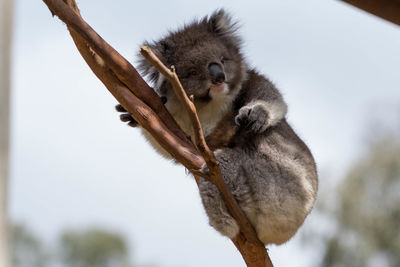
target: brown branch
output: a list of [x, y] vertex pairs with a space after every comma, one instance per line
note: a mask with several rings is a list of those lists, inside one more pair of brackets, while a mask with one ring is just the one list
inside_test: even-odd
[[400, 26], [400, 1], [398, 0], [345, 0], [341, 0], [372, 14], [379, 17], [396, 24]]
[[190, 100], [185, 92], [175, 71], [174, 65], [171, 70], [167, 68], [151, 50], [148, 46], [141, 46], [141, 54], [164, 76], [165, 76], [172, 85], [175, 93], [181, 103], [184, 107], [188, 113], [194, 130], [195, 136], [195, 142], [197, 147], [202, 155], [206, 160], [208, 162], [212, 161], [211, 164], [216, 165], [218, 164], [212, 152], [206, 144], [204, 136], [195, 106], [191, 100]]
[[206, 143], [200, 122], [194, 103], [189, 98], [185, 92], [173, 66], [172, 70], [168, 69], [146, 45], [141, 48], [141, 53], [160, 73], [164, 75], [173, 86], [175, 93], [187, 112], [191, 120], [194, 131], [196, 141], [196, 145], [204, 159], [210, 171], [210, 177], [209, 181], [213, 183], [218, 189], [231, 215], [233, 216], [240, 226], [241, 231], [243, 232], [249, 242], [263, 246], [257, 237], [257, 234], [244, 213], [233, 196], [229, 188], [224, 181], [221, 174], [218, 161], [216, 159], [213, 152], [211, 151]]
[[201, 155], [196, 149], [165, 108], [156, 94], [144, 81], [130, 63], [103, 40], [80, 16], [75, 0], [43, 0], [48, 6], [52, 12], [65, 22], [78, 49], [85, 60], [95, 74], [113, 95], [132, 115], [160, 144], [167, 151], [194, 174], [202, 174], [198, 171], [206, 159], [211, 175], [210, 180], [218, 187], [231, 214], [237, 220], [242, 232], [232, 240], [242, 255], [247, 265], [253, 267], [260, 267], [273, 266], [264, 246], [258, 239], [254, 230], [221, 177], [217, 161], [205, 142], [193, 103], [187, 98], [176, 74], [165, 67], [179, 84], [180, 88], [176, 93], [181, 95], [184, 104], [190, 112], [193, 124], [196, 130], [196, 143]]
[[[154, 112], [151, 106], [157, 105], [150, 101], [150, 107], [132, 93], [116, 76], [112, 70], [108, 66], [108, 62], [105, 62], [103, 58], [97, 54], [96, 50], [102, 50], [98, 46], [96, 49], [91, 45], [89, 46], [86, 39], [72, 27], [69, 24], [69, 17], [79, 17], [82, 21], [77, 6], [74, 0], [66, 0], [70, 7], [65, 4], [61, 1], [49, 1], [50, 3], [49, 7], [58, 17], [59, 11], [63, 14], [64, 20], [79, 51], [84, 59], [95, 74], [112, 94], [141, 125], [154, 136], [161, 146], [188, 169], [199, 169], [204, 163], [203, 159], [191, 142], [187, 140], [185, 133], [179, 127], [172, 118], [173, 123], [168, 120], [163, 120], [161, 114]], [[120, 55], [121, 59], [116, 59], [116, 64], [127, 61]], [[53, 7], [54, 2], [63, 7], [56, 10]], [[155, 102], [161, 101], [157, 95], [152, 99]], [[64, 15], [64, 10], [68, 10], [67, 14], [73, 13], [74, 15]], [[134, 87], [141, 90], [140, 84], [135, 84]], [[86, 30], [94, 32], [89, 25]], [[177, 138], [177, 136], [184, 136], [185, 138]], [[104, 50], [102, 54], [108, 54]], [[61, 2], [64, 6], [61, 5], [57, 2]], [[43, 0], [46, 4], [48, 0]], [[88, 36], [91, 34], [86, 34], [83, 36]], [[171, 129], [175, 129], [174, 133]], [[150, 88], [153, 93], [155, 92]]]
[[[175, 71], [173, 66], [171, 70], [167, 68], [151, 50], [148, 46], [142, 46], [141, 53], [172, 85], [175, 93], [189, 115], [194, 131], [197, 147], [204, 158], [210, 171], [210, 177], [209, 181], [213, 183], [218, 189], [230, 213], [238, 223], [240, 227], [241, 233], [232, 240], [235, 245], [242, 255], [245, 261], [248, 266], [272, 266], [272, 263], [264, 246], [257, 236], [256, 232], [244, 213], [233, 196], [229, 188], [224, 181], [221, 174], [218, 162], [206, 143], [198, 115], [194, 104], [187, 95]], [[196, 176], [200, 173], [191, 171]]]
[[55, 14], [81, 37], [104, 61], [117, 77], [124, 84], [139, 98], [156, 112], [162, 121], [169, 125], [170, 129], [174, 134], [185, 142], [189, 142], [183, 132], [169, 113], [154, 91], [143, 79], [132, 65], [113, 48], [84, 21], [81, 16], [70, 8], [61, 0], [43, 0], [54, 15]]

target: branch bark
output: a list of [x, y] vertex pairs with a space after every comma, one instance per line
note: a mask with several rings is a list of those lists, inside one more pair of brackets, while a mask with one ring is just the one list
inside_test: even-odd
[[[262, 267], [273, 266], [263, 244], [258, 239], [255, 231], [238, 204], [222, 178], [217, 161], [205, 141], [204, 137], [194, 104], [190, 101], [182, 87], [176, 74], [160, 62], [150, 50], [142, 49], [145, 55], [173, 85], [176, 93], [187, 110], [191, 118], [195, 131], [196, 147], [180, 128], [161, 102], [159, 97], [147, 84], [132, 65], [107, 43], [82, 19], [75, 0], [43, 0], [53, 14], [58, 16], [66, 25], [80, 53], [95, 74], [103, 83], [106, 87], [128, 112], [159, 142], [161, 146], [195, 175], [201, 175], [217, 186], [226, 204], [229, 211], [236, 220], [240, 226], [241, 232], [236, 238], [232, 240], [242, 255], [247, 265], [251, 267]], [[206, 163], [210, 170], [210, 176], [206, 176], [198, 171]]]
[[342, 1], [352, 5], [372, 14], [386, 20], [396, 24], [400, 25], [400, 0], [371, 0], [365, 1], [367, 0], [342, 0]]
[[[109, 54], [110, 49], [104, 52], [101, 48], [109, 46], [93, 29], [81, 18], [79, 10], [74, 0], [66, 0], [67, 5], [63, 1], [43, 0], [52, 12], [58, 16], [58, 12], [62, 14], [61, 18], [65, 22], [70, 33], [80, 53], [94, 73], [123, 107], [130, 112], [135, 119], [148, 131], [154, 136], [161, 146], [188, 169], [199, 169], [205, 162], [199, 154], [196, 149], [165, 108], [160, 99], [136, 71], [132, 75], [139, 75], [135, 79], [142, 82], [136, 84], [132, 84], [132, 89], [119, 80], [116, 74], [108, 65], [123, 65], [130, 64], [119, 54], [114, 53], [115, 57]], [[156, 96], [148, 98], [148, 105], [133, 93], [137, 91], [143, 95], [145, 90], [149, 90]], [[70, 26], [78, 24], [71, 24], [71, 21], [79, 21], [79, 25], [88, 25], [81, 31], [86, 31], [90, 32], [82, 35], [75, 29], [81, 26]], [[90, 41], [92, 40], [89, 36], [99, 36], [95, 38], [101, 43], [100, 47], [96, 45], [97, 41]], [[158, 102], [162, 104], [162, 108], [158, 107], [156, 112], [151, 107], [158, 106]], [[102, 58], [96, 51], [103, 51], [100, 53], [108, 55]], [[170, 120], [166, 119], [163, 115], [166, 111]], [[141, 87], [142, 83], [146, 83], [146, 87]], [[129, 73], [123, 73], [122, 76], [126, 75], [129, 76]], [[115, 69], [121, 69], [124, 67], [116, 67]], [[126, 76], [124, 79], [129, 80]]]

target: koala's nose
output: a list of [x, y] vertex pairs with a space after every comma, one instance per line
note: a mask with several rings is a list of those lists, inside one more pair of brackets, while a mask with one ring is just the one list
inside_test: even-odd
[[222, 68], [219, 64], [215, 63], [211, 63], [208, 68], [209, 73], [211, 78], [211, 82], [214, 84], [216, 84], [221, 83], [225, 81], [225, 76], [224, 72]]

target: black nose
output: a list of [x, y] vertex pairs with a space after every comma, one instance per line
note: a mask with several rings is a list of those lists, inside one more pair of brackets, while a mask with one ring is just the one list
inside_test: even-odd
[[225, 76], [224, 72], [222, 68], [219, 64], [215, 63], [213, 63], [209, 65], [208, 69], [211, 79], [212, 83], [215, 84], [221, 83], [225, 81]]

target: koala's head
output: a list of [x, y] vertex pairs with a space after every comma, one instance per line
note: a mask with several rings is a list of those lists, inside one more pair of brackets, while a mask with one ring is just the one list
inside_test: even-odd
[[[240, 51], [241, 39], [236, 35], [237, 25], [224, 10], [218, 10], [210, 16], [194, 22], [175, 32], [171, 32], [165, 37], [158, 41], [151, 43], [146, 43], [161, 60], [165, 64], [169, 67], [174, 66], [184, 88], [188, 95], [194, 95], [196, 101], [209, 101], [216, 97], [223, 95], [231, 95], [237, 93], [238, 89], [245, 78], [246, 66]], [[155, 83], [155, 88], [160, 95], [170, 95], [172, 88], [170, 84], [146, 60], [142, 58], [139, 65], [139, 69]]]

